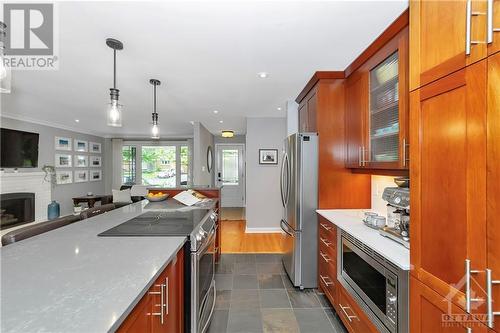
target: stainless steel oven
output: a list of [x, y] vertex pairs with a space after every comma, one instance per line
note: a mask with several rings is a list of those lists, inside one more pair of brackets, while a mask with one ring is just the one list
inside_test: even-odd
[[363, 309], [373, 323], [381, 332], [400, 333], [408, 333], [408, 315], [409, 311], [408, 304], [408, 272], [401, 269], [391, 263], [357, 239], [343, 231], [338, 233], [338, 263], [337, 278], [344, 287]]
[[196, 236], [198, 240], [203, 240], [197, 249], [191, 253], [191, 314], [191, 333], [202, 333], [206, 331], [209, 325], [215, 306], [216, 291], [215, 286], [215, 249], [216, 227], [214, 223], [208, 231], [202, 231], [203, 238]]

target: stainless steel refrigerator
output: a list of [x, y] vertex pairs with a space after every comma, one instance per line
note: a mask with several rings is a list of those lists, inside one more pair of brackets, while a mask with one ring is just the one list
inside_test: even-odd
[[287, 273], [294, 286], [302, 288], [317, 288], [317, 218], [316, 211], [318, 203], [318, 137], [316, 133], [299, 133], [290, 135], [284, 142], [284, 150], [282, 158], [280, 187], [283, 210], [282, 219], [280, 224], [285, 237], [285, 253], [282, 260]]

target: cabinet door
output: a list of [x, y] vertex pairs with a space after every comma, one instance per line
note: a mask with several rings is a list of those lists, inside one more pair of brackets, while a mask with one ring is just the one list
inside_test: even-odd
[[[467, 329], [466, 324], [464, 320], [470, 319], [465, 316], [465, 312], [442, 296], [420, 282], [411, 276], [410, 281], [410, 332], [415, 333], [471, 333]], [[473, 333], [487, 333], [485, 326], [478, 321], [473, 321], [468, 324]]]
[[299, 123], [299, 132], [307, 132], [309, 119], [307, 109], [307, 100], [300, 104], [299, 107], [298, 111]]
[[[486, 179], [486, 61], [481, 61], [411, 93], [410, 97], [411, 139], [414, 143], [411, 151], [412, 167], [410, 168], [412, 204], [411, 252], [412, 274], [443, 296], [447, 295], [458, 305], [465, 309], [465, 259], [471, 260], [471, 269], [484, 271], [472, 275], [473, 281], [481, 281], [471, 285], [472, 294], [482, 294], [486, 256], [485, 240], [486, 234], [486, 209], [485, 205]], [[474, 304], [473, 311], [484, 313], [484, 305]]]
[[[488, 81], [487, 148], [487, 244], [488, 262], [487, 266], [492, 272], [492, 280], [500, 280], [500, 225], [499, 221], [500, 213], [500, 94], [499, 90], [500, 84], [500, 52], [488, 58]], [[492, 284], [493, 306], [493, 311], [500, 312], [500, 284]], [[500, 316], [495, 316], [494, 330], [500, 331]]]
[[488, 48], [488, 54], [491, 55], [499, 51], [500, 51], [500, 0], [488, 0], [488, 14], [491, 15], [491, 24], [487, 27], [489, 35], [488, 42], [489, 43]]
[[317, 98], [316, 89], [313, 89], [313, 90], [309, 96], [308, 94], [307, 101], [307, 109], [308, 125], [306, 129], [307, 132], [317, 132]]
[[356, 168], [364, 166], [365, 152], [365, 120], [368, 109], [368, 72], [354, 72], [346, 82], [346, 166]]
[[[452, 0], [448, 1], [436, 0], [415, 0], [410, 2], [410, 61], [412, 65], [410, 69], [410, 89], [412, 90], [445, 76], [485, 57], [487, 53], [486, 42], [486, 0]], [[471, 10], [467, 10], [469, 2]]]
[[145, 295], [139, 302], [128, 316], [124, 321], [117, 331], [117, 332], [122, 333], [140, 333], [151, 332], [152, 328], [152, 323], [155, 318], [152, 315], [153, 303], [152, 297]]

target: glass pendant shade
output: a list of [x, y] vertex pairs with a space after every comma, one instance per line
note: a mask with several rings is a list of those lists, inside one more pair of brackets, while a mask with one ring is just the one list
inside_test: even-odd
[[154, 139], [158, 139], [160, 138], [159, 133], [159, 126], [157, 124], [153, 124], [151, 131], [152, 135], [151, 138]]
[[108, 104], [107, 113], [107, 125], [113, 127], [121, 127], [122, 125], [122, 111], [123, 105], [119, 104], [117, 100], [110, 100], [112, 101]]

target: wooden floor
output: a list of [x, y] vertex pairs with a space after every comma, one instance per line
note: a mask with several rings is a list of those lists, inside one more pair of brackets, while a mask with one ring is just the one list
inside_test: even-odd
[[221, 253], [283, 253], [282, 242], [283, 242], [281, 233], [245, 233], [246, 221], [244, 220], [226, 220], [221, 222]]

